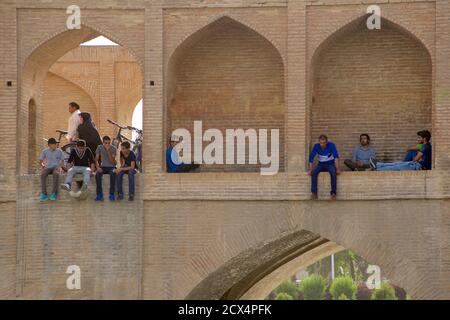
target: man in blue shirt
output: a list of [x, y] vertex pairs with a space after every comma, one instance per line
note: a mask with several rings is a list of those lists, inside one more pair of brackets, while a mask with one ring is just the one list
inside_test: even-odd
[[193, 171], [200, 167], [198, 164], [184, 164], [179, 158], [178, 152], [175, 148], [176, 145], [180, 143], [180, 138], [172, 134], [169, 148], [166, 151], [166, 165], [168, 173], [184, 173]]
[[370, 158], [370, 164], [373, 170], [378, 171], [394, 171], [417, 170], [432, 170], [432, 147], [430, 142], [431, 138], [431, 134], [428, 130], [424, 130], [417, 133], [417, 134], [421, 141], [418, 142], [422, 144], [421, 150], [417, 152], [417, 154], [413, 161], [403, 162], [386, 163], [378, 162], [374, 159]]
[[344, 164], [353, 171], [364, 171], [371, 168], [369, 161], [370, 158], [376, 158], [375, 152], [370, 146], [370, 136], [367, 134], [360, 134], [360, 144], [353, 150], [352, 155], [352, 159], [344, 160]]
[[[318, 176], [320, 172], [329, 172], [331, 179], [331, 199], [336, 201], [337, 187], [337, 175], [340, 174], [339, 163], [339, 155], [336, 147], [334, 143], [328, 141], [328, 137], [325, 135], [321, 135], [319, 138], [319, 143], [315, 144], [310, 155], [309, 162], [309, 168], [308, 173], [311, 177], [312, 182], [311, 185], [312, 199], [315, 200], [318, 198], [318, 188], [317, 184]], [[314, 160], [317, 155], [319, 162], [317, 167], [313, 169]]]

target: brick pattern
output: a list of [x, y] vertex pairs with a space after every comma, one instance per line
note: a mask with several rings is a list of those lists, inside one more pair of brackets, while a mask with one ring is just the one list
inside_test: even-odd
[[[275, 48], [266, 40], [247, 28], [238, 24], [232, 20], [225, 18], [217, 21], [185, 44], [175, 53], [176, 57], [169, 66], [169, 82], [168, 95], [169, 109], [168, 113], [170, 124], [168, 134], [179, 128], [187, 128], [193, 135], [193, 122], [201, 120], [204, 124], [204, 129], [215, 128], [221, 130], [225, 136], [225, 129], [278, 129], [280, 133], [280, 146], [284, 146], [284, 120], [285, 114], [284, 93], [284, 69], [281, 57]], [[250, 165], [243, 166], [233, 166], [232, 170], [243, 171], [255, 171], [260, 166]], [[218, 170], [231, 170], [228, 165], [216, 165], [211, 168], [205, 167], [205, 171]], [[280, 147], [280, 154], [284, 155], [284, 147]], [[284, 156], [281, 160], [283, 170]]]
[[380, 31], [368, 31], [364, 20], [349, 33], [338, 37], [325, 47], [314, 62], [314, 85], [311, 109], [311, 120], [312, 144], [317, 142], [317, 137], [323, 133], [336, 143], [341, 152], [341, 159], [351, 158], [351, 151], [359, 142], [359, 135], [366, 132], [370, 135], [379, 160], [389, 162], [402, 160], [408, 147], [416, 144], [416, 132], [425, 129], [431, 130], [432, 82], [432, 73], [431, 60], [427, 52], [420, 44], [400, 33], [391, 26], [385, 23]]
[[[448, 221], [449, 169], [448, 143], [448, 62], [450, 7], [447, 0], [392, 1], [380, 3], [383, 15], [395, 28], [387, 38], [402, 40], [416, 55], [399, 58], [399, 65], [406, 61], [419, 72], [424, 65], [416, 65], [422, 52], [417, 44], [422, 43], [430, 54], [432, 90], [430, 100], [434, 138], [436, 171], [423, 172], [343, 174], [339, 180], [339, 203], [308, 202], [309, 182], [304, 166], [311, 140], [310, 100], [314, 81], [313, 59], [316, 53], [345, 26], [364, 15], [368, 5], [358, 0], [267, 0], [218, 0], [196, 1], [172, 0], [120, 0], [78, 1], [83, 10], [83, 29], [69, 32], [65, 29], [65, 8], [73, 2], [69, 0], [54, 1], [6, 0], [0, 4], [0, 70], [1, 139], [9, 142], [13, 133], [17, 133], [17, 146], [3, 149], [0, 157], [0, 298], [183, 298], [200, 282], [241, 252], [275, 241], [284, 235], [300, 230], [309, 230], [353, 250], [382, 267], [388, 278], [407, 289], [416, 298], [448, 298], [449, 276]], [[80, 43], [102, 34], [126, 48], [136, 60], [143, 74], [143, 82], [146, 174], [140, 177], [138, 199], [133, 205], [86, 202], [74, 203], [65, 198], [56, 204], [40, 205], [35, 200], [39, 189], [37, 177], [26, 175], [30, 160], [30, 140], [29, 101], [33, 98], [37, 105], [36, 142], [43, 131], [42, 108], [44, 91], [42, 85], [51, 66]], [[163, 173], [163, 154], [170, 125], [170, 88], [175, 78], [168, 67], [193, 34], [203, 35], [225, 16], [253, 36], [243, 49], [262, 48], [252, 39], [264, 39], [261, 43], [279, 53], [282, 67], [268, 64], [283, 83], [284, 112], [277, 114], [256, 111], [254, 119], [281, 123], [285, 118], [285, 172], [273, 177], [261, 177], [257, 172], [209, 172], [192, 175], [168, 175]], [[65, 289], [65, 267], [75, 263], [81, 264], [85, 278], [82, 292], [70, 292]], [[250, 60], [236, 53], [246, 67], [269, 61], [267, 51]], [[320, 178], [320, 198], [327, 198], [329, 178], [324, 174]], [[71, 73], [70, 78], [87, 92], [94, 87]], [[413, 95], [415, 105], [421, 95], [426, 96], [424, 81]], [[247, 112], [239, 125], [249, 123], [252, 113]], [[266, 86], [260, 86], [257, 98], [266, 96]], [[115, 69], [119, 74], [128, 67], [116, 65]], [[240, 47], [232, 51], [221, 46], [232, 57]], [[110, 84], [104, 94], [118, 88]], [[394, 79], [406, 77], [408, 73], [399, 73]], [[241, 69], [233, 68], [237, 80]], [[5, 85], [7, 80], [13, 81], [12, 88]], [[117, 99], [109, 99], [107, 103], [118, 103]], [[93, 95], [93, 102], [103, 97]], [[198, 71], [207, 69], [200, 63]], [[398, 36], [408, 34], [409, 40]], [[195, 47], [185, 52], [195, 53]]]

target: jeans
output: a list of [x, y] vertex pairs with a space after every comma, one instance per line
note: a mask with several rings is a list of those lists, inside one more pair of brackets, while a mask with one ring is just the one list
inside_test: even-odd
[[97, 195], [103, 195], [102, 180], [102, 178], [104, 174], [108, 174], [110, 177], [110, 185], [109, 194], [112, 195], [115, 193], [115, 188], [116, 178], [117, 174], [113, 171], [117, 168], [113, 167], [102, 167], [102, 172], [97, 172], [96, 175], [96, 187], [97, 185], [96, 191]]
[[47, 178], [50, 173], [53, 177], [52, 193], [57, 193], [58, 188], [59, 174], [56, 170], [57, 170], [56, 166], [55, 168], [45, 168], [42, 170], [41, 177], [41, 193], [43, 194], [47, 194]]
[[128, 175], [129, 185], [129, 196], [135, 194], [135, 184], [134, 180], [136, 172], [136, 170], [131, 170], [129, 171], [122, 171], [117, 175], [118, 181], [118, 194], [124, 195], [123, 194], [123, 177], [125, 174]]
[[411, 150], [412, 151], [408, 151], [405, 157], [404, 162], [409, 162], [414, 160], [417, 155], [417, 151]]
[[73, 177], [77, 174], [82, 174], [83, 176], [83, 183], [87, 185], [89, 184], [90, 179], [91, 169], [87, 167], [75, 166], [71, 168], [68, 171], [65, 181], [65, 183], [71, 185], [73, 180]]
[[377, 165], [377, 171], [396, 171], [417, 170], [422, 170], [422, 167], [420, 163], [413, 161], [409, 161], [411, 162], [404, 162], [388, 163], [384, 163], [378, 162]]
[[337, 193], [337, 176], [335, 164], [325, 164], [319, 163], [317, 167], [313, 169], [311, 177], [312, 181], [311, 187], [311, 191], [313, 194], [317, 194], [318, 190], [318, 176], [320, 172], [329, 172], [331, 179], [331, 194], [336, 195]]

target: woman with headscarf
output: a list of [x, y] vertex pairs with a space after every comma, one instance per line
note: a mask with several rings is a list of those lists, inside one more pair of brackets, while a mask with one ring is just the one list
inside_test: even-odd
[[95, 154], [98, 146], [102, 143], [100, 135], [97, 130], [93, 121], [90, 114], [86, 112], [82, 112], [79, 116], [80, 116], [80, 124], [77, 129], [79, 137], [79, 139], [87, 141], [86, 142], [87, 147], [91, 149], [92, 153]]

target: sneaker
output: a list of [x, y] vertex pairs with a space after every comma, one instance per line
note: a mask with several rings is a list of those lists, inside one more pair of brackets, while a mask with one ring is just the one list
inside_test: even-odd
[[81, 188], [81, 192], [83, 192], [87, 191], [88, 187], [88, 185], [87, 184], [83, 184]]
[[61, 184], [61, 188], [64, 190], [65, 190], [69, 192], [71, 191], [71, 187], [70, 184], [64, 183], [66, 184]]
[[375, 159], [371, 157], [369, 160], [369, 163], [372, 169], [373, 170], [377, 170], [377, 163], [376, 159]]
[[109, 196], [109, 200], [111, 201], [115, 201], [115, 195], [114, 194], [110, 194]]
[[48, 201], [48, 197], [47, 194], [41, 194], [40, 197], [40, 202], [44, 202]]
[[95, 201], [100, 202], [104, 200], [103, 197], [103, 195], [97, 195], [95, 199]]
[[57, 194], [56, 193], [52, 193], [50, 197], [51, 202], [52, 201], [56, 201], [57, 199]]
[[329, 198], [333, 201], [336, 201], [337, 199], [337, 198], [336, 194], [331, 194], [331, 198]]
[[311, 200], [317, 200], [318, 199], [318, 195], [316, 193], [312, 193], [311, 198]]
[[129, 195], [128, 201], [134, 201], [134, 195]]
[[119, 193], [118, 196], [117, 200], [118, 199], [119, 200], [123, 200], [124, 199], [124, 195]]

